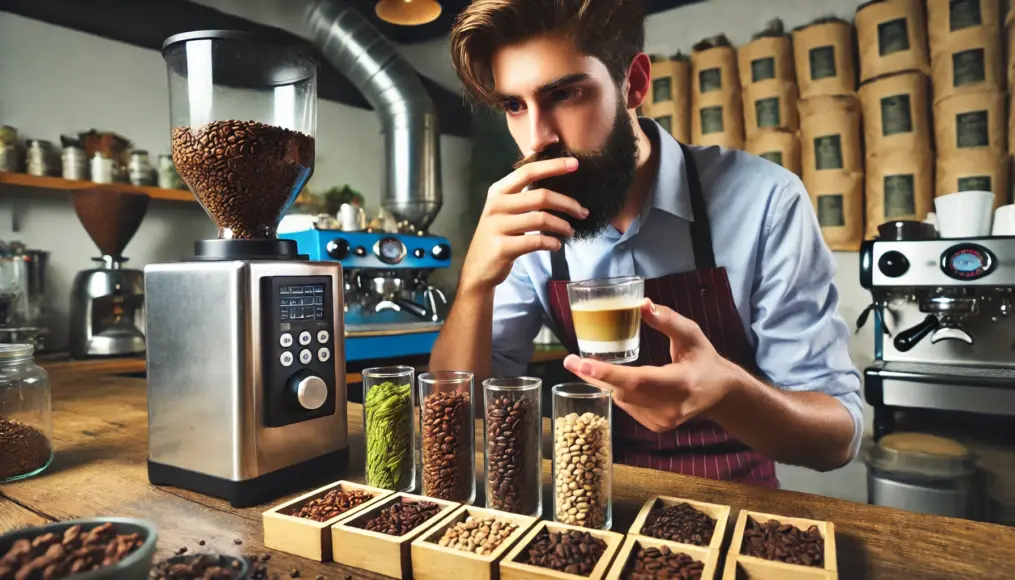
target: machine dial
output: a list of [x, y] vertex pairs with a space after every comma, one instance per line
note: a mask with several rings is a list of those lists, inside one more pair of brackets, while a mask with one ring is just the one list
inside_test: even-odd
[[884, 253], [878, 260], [878, 269], [887, 276], [895, 278], [903, 275], [908, 271], [910, 264], [907, 258], [902, 253], [893, 250]]
[[440, 260], [449, 260], [451, 257], [451, 248], [446, 244], [437, 244], [432, 250], [432, 254], [435, 259]]
[[349, 244], [347, 240], [340, 238], [335, 238], [327, 243], [326, 247], [326, 251], [329, 257], [336, 260], [341, 260], [348, 256], [349, 250]]
[[990, 250], [977, 244], [961, 244], [951, 247], [942, 254], [940, 264], [942, 271], [951, 278], [959, 280], [977, 280], [990, 274], [997, 266], [997, 259]]
[[292, 384], [292, 389], [297, 401], [302, 408], [308, 410], [316, 410], [323, 406], [327, 399], [328, 395], [328, 387], [324, 380], [314, 375], [310, 375], [295, 380]]
[[402, 241], [396, 238], [382, 238], [375, 244], [374, 251], [375, 255], [384, 263], [393, 265], [402, 261], [406, 254], [407, 250]]

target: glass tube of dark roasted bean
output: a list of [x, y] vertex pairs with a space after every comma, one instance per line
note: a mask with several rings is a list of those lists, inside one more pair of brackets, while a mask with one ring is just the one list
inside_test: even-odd
[[552, 468], [554, 520], [566, 524], [595, 529], [609, 529], [612, 524], [612, 448], [611, 435], [612, 413], [612, 393], [584, 383], [568, 383], [555, 386], [552, 390], [553, 455]]
[[475, 498], [474, 382], [473, 373], [454, 371], [439, 371], [421, 374], [418, 378], [420, 393], [420, 414], [422, 478], [422, 491], [425, 496], [471, 505]]
[[541, 456], [542, 440], [541, 417], [541, 380], [536, 377], [489, 379], [483, 382], [485, 413], [485, 429], [484, 446], [487, 508], [530, 516], [541, 515]]

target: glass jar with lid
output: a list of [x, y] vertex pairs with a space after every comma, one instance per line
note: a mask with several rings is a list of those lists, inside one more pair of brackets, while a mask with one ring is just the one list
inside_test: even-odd
[[33, 357], [34, 346], [27, 344], [0, 344], [0, 484], [33, 476], [45, 470], [51, 462], [53, 454], [50, 380], [45, 370], [35, 364]]

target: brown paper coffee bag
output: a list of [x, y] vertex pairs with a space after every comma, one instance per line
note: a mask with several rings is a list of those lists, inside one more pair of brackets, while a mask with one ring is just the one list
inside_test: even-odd
[[992, 91], [1003, 91], [1005, 86], [1004, 61], [1002, 50], [998, 0], [952, 0], [948, 2], [928, 2], [928, 24], [934, 97], [935, 102], [956, 94], [987, 90]]
[[892, 152], [866, 156], [866, 238], [874, 238], [877, 234], [877, 226], [892, 220], [912, 220], [923, 221], [933, 208], [934, 178], [934, 154], [930, 149], [912, 150], [900, 150]]
[[707, 95], [711, 97], [713, 93], [719, 93], [731, 97], [740, 97], [740, 85], [738, 73], [736, 50], [729, 46], [717, 46], [715, 47], [693, 52], [691, 56], [692, 70], [691, 82], [692, 88], [692, 95]]
[[942, 153], [980, 148], [1004, 149], [1006, 142], [1006, 125], [1004, 92], [972, 92], [949, 97], [934, 104], [935, 141], [937, 150]]
[[732, 97], [721, 92], [714, 91], [692, 96], [691, 119], [691, 140], [693, 144], [705, 146], [718, 145], [731, 149], [744, 149], [744, 119], [742, 109], [742, 103], [738, 95]]
[[690, 61], [685, 57], [663, 58], [652, 62], [652, 81], [641, 112], [643, 116], [653, 118], [681, 143], [690, 143]]
[[1007, 152], [1000, 149], [982, 149], [951, 152], [947, 154], [938, 154], [937, 158], [935, 195], [940, 196], [961, 191], [990, 191], [995, 194], [994, 208], [1011, 203], [1009, 185], [1009, 158]]
[[924, 0], [872, 0], [861, 5], [856, 11], [855, 20], [860, 57], [861, 82], [884, 75], [913, 70], [927, 74], [931, 73], [927, 41], [927, 26], [924, 10]]
[[800, 162], [800, 144], [797, 134], [793, 132], [773, 130], [763, 130], [756, 133], [747, 139], [745, 148], [747, 152], [754, 154], [783, 167], [797, 175], [801, 175]]
[[792, 33], [792, 40], [797, 81], [801, 98], [809, 98], [826, 95], [853, 94], [856, 90], [856, 68], [852, 26], [847, 22], [839, 20], [823, 21], [795, 29]]
[[810, 172], [835, 170], [856, 173], [863, 173], [862, 119], [859, 100], [854, 96], [842, 95], [840, 96], [820, 96], [799, 101], [802, 171], [805, 176]]
[[812, 173], [805, 178], [804, 183], [813, 204], [822, 233], [822, 237], [832, 251], [858, 251], [864, 238], [864, 174], [845, 171], [822, 171]]
[[909, 72], [871, 80], [861, 85], [859, 92], [862, 106], [866, 154], [871, 155], [903, 150], [928, 150], [932, 148], [929, 107], [930, 103], [929, 84], [927, 77], [920, 72]]
[[741, 86], [745, 88], [752, 84], [773, 80], [796, 84], [792, 42], [788, 36], [776, 36], [759, 38], [737, 48], [738, 60], [738, 68]]
[[745, 131], [748, 138], [759, 131], [773, 130], [796, 131], [799, 127], [799, 120], [797, 106], [797, 88], [795, 84], [776, 80], [770, 80], [747, 85], [743, 90], [744, 100]]

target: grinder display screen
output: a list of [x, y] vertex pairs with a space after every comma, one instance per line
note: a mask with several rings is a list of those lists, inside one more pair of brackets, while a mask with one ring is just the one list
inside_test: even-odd
[[297, 285], [280, 287], [280, 308], [281, 320], [324, 320], [324, 285], [316, 284], [314, 285]]

